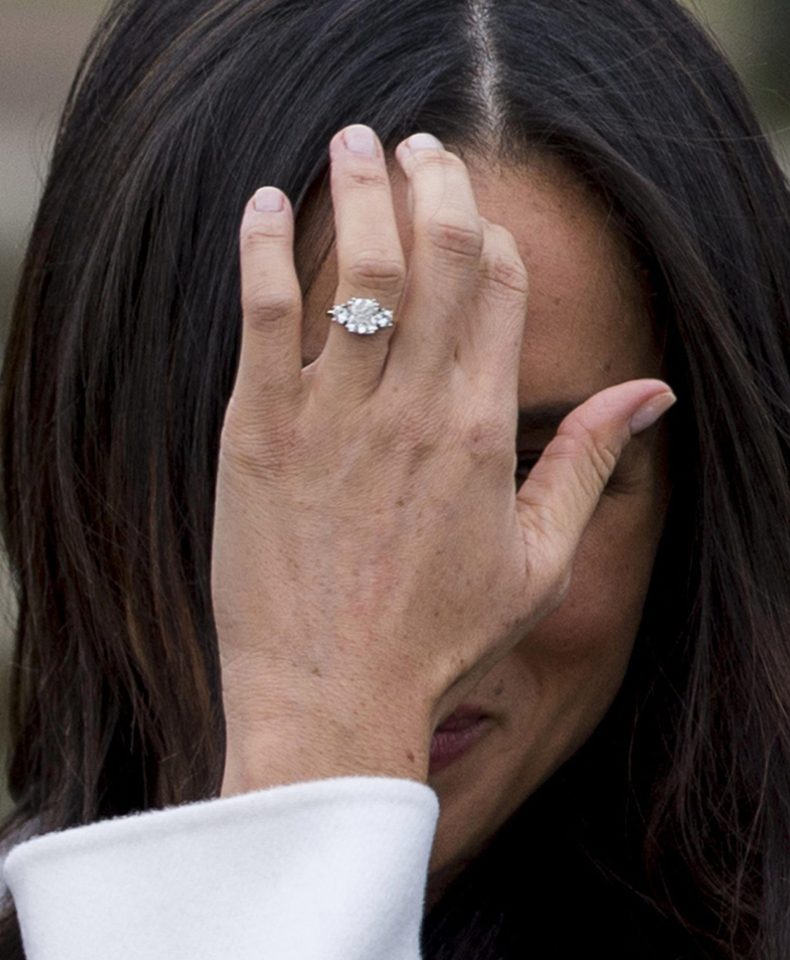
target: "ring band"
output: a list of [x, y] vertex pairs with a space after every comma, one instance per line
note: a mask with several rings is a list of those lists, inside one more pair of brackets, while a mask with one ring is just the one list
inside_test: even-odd
[[352, 297], [344, 303], [335, 305], [326, 313], [336, 322], [343, 326], [350, 332], [360, 334], [372, 334], [380, 330], [394, 325], [393, 311], [382, 307], [380, 303], [374, 298], [366, 298]]

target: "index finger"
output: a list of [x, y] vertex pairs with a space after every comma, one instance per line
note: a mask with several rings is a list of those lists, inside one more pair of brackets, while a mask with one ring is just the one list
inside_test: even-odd
[[546, 448], [517, 495], [517, 509], [529, 555], [549, 579], [567, 579], [578, 545], [625, 447], [633, 436], [652, 426], [674, 403], [676, 398], [666, 383], [653, 379], [631, 381], [607, 388], [595, 394], [570, 413], [560, 425], [556, 435]]

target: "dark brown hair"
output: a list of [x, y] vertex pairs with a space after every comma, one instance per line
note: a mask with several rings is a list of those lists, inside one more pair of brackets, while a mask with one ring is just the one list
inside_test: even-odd
[[[257, 185], [274, 184], [289, 193], [301, 227], [327, 221], [327, 144], [350, 121], [371, 124], [389, 150], [416, 129], [516, 164], [535, 148], [559, 156], [605, 199], [651, 280], [654, 316], [666, 331], [668, 380], [680, 399], [671, 419], [673, 489], [668, 520], [629, 674], [610, 713], [586, 745], [519, 810], [426, 918], [422, 944], [426, 958], [564, 957], [598, 952], [613, 958], [699, 956], [785, 960], [790, 953], [790, 642], [788, 638], [790, 207], [787, 184], [736, 76], [713, 40], [672, 0], [114, 0], [96, 29], [69, 94], [17, 290], [2, 382], [3, 531], [19, 605], [12, 689], [13, 748], [9, 781], [17, 808], [0, 833], [8, 841], [27, 828], [42, 832], [217, 794], [223, 765], [224, 731], [209, 578], [214, 488], [220, 430], [238, 359], [240, 323], [237, 235], [242, 209]], [[300, 237], [298, 259], [306, 291], [321, 260], [316, 231]], [[2, 960], [22, 957], [10, 904], [0, 930]]]

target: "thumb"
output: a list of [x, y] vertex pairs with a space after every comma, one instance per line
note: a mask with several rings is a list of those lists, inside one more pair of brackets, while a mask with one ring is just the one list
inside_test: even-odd
[[667, 384], [659, 380], [634, 380], [608, 388], [594, 395], [572, 411], [561, 423], [555, 436], [545, 449], [517, 494], [517, 513], [532, 556], [537, 552], [542, 562], [548, 560], [555, 573], [568, 572], [582, 535], [615, 468], [622, 453], [631, 437], [649, 428], [675, 403], [676, 398]]

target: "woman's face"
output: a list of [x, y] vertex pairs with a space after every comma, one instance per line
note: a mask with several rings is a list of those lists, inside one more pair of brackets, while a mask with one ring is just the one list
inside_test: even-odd
[[[665, 430], [661, 425], [631, 440], [576, 553], [571, 589], [559, 609], [544, 619], [481, 680], [466, 700], [493, 718], [490, 729], [469, 751], [428, 779], [440, 799], [440, 818], [430, 866], [428, 901], [432, 905], [446, 886], [533, 791], [582, 745], [602, 718], [620, 686], [636, 634], [665, 515], [668, 492]], [[530, 288], [520, 372], [519, 399], [522, 409], [577, 403], [608, 386], [631, 379], [662, 376], [661, 361], [649, 320], [644, 282], [621, 237], [609, 226], [606, 207], [563, 167], [547, 157], [537, 157], [526, 167], [510, 171], [467, 160], [481, 215], [510, 229], [529, 273]], [[330, 325], [325, 312], [335, 301], [337, 270], [334, 253], [324, 263], [305, 300], [304, 363], [319, 355]], [[525, 416], [516, 444], [525, 470], [551, 438], [557, 424]], [[395, 208], [406, 259], [410, 257], [411, 239], [405, 178], [395, 163], [391, 167]]]

